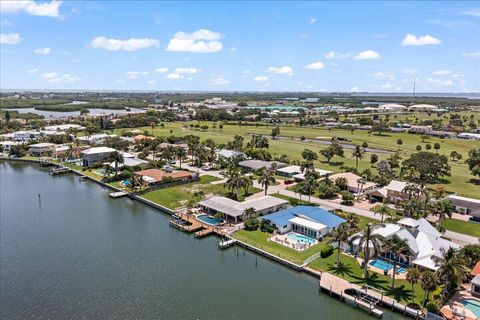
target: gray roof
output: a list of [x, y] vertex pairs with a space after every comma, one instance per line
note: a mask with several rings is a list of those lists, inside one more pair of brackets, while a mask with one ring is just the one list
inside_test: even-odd
[[260, 211], [277, 206], [283, 205], [288, 203], [289, 201], [278, 198], [270, 196], [265, 196], [248, 200], [241, 202], [236, 201], [225, 197], [219, 196], [214, 196], [200, 202], [199, 201], [199, 205], [206, 207], [233, 217], [237, 217], [243, 215], [245, 209], [249, 208], [253, 208], [257, 211]]
[[283, 167], [287, 164], [277, 161], [272, 161], [252, 160], [245, 160], [245, 161], [238, 162], [240, 166], [256, 170], [260, 169], [264, 167], [268, 169], [271, 169], [274, 162], [277, 166], [277, 168]]
[[477, 286], [480, 286], [480, 274], [476, 275], [471, 281], [471, 283]]

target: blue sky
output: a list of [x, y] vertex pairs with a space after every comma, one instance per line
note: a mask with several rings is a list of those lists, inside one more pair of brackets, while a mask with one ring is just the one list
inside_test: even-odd
[[480, 2], [379, 2], [194, 2], [62, 1], [5, 1], [0, 2], [1, 17], [0, 88], [136, 90], [279, 91], [327, 91], [410, 92], [416, 78], [418, 92], [480, 92]]

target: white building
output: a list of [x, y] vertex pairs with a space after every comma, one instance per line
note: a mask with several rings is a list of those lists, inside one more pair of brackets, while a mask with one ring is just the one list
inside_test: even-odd
[[[285, 177], [292, 178], [296, 181], [304, 181], [305, 179], [304, 173], [302, 173], [301, 168], [300, 166], [296, 165], [291, 165], [289, 166], [277, 169], [277, 174]], [[315, 172], [317, 173], [319, 177], [323, 177], [332, 174], [333, 172], [331, 171], [315, 168]]]
[[86, 128], [76, 124], [60, 124], [62, 125], [57, 125], [49, 126], [45, 127], [45, 130], [54, 131], [66, 131], [70, 129], [82, 130]]
[[475, 140], [480, 141], [480, 134], [478, 133], [461, 133], [456, 136], [461, 139]]
[[454, 195], [451, 195], [446, 198], [450, 200], [455, 211], [462, 214], [466, 214], [471, 215], [473, 220], [480, 221], [480, 199], [476, 199]]
[[88, 167], [94, 166], [95, 165], [103, 161], [114, 152], [117, 152], [117, 150], [112, 148], [106, 147], [95, 147], [82, 151], [81, 153], [83, 162], [83, 166]]
[[245, 154], [243, 152], [234, 150], [221, 149], [216, 151], [215, 152], [217, 158], [231, 159], [235, 158], [239, 159], [243, 159], [245, 158]]
[[36, 143], [38, 144], [33, 144], [29, 146], [29, 151], [32, 156], [34, 156], [53, 155], [55, 151], [55, 149], [58, 145], [51, 143]]

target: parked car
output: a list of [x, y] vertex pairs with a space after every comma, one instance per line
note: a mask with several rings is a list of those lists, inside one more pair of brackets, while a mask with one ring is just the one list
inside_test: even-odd
[[172, 172], [173, 170], [173, 168], [171, 166], [167, 165], [166, 164], [163, 168], [164, 171], [168, 172]]
[[226, 176], [227, 174], [227, 172], [225, 171], [220, 171], [219, 174], [223, 176]]
[[176, 164], [176, 160], [170, 160], [169, 163], [171, 165], [175, 165]]
[[207, 171], [211, 170], [211, 167], [206, 165], [204, 166], [202, 166], [201, 169], [205, 171]]

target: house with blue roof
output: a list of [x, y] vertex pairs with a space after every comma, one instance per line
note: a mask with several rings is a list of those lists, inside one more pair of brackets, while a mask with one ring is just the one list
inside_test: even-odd
[[316, 239], [320, 239], [330, 233], [334, 229], [346, 221], [334, 214], [319, 207], [313, 206], [295, 206], [281, 211], [260, 217], [260, 219], [267, 220], [274, 226], [275, 226], [280, 234], [291, 232], [291, 231], [303, 234]]

